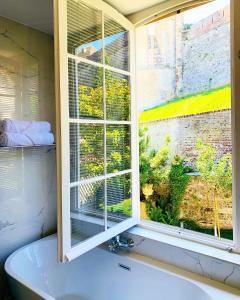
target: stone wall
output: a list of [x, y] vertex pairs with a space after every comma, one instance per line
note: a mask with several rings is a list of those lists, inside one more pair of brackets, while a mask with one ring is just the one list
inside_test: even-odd
[[189, 116], [157, 121], [147, 123], [148, 131], [150, 138], [150, 148], [157, 150], [163, 145], [165, 136], [169, 135], [171, 139], [171, 149], [173, 150], [173, 154], [178, 154], [184, 157], [188, 160], [194, 162], [198, 154], [196, 148], [197, 139], [202, 139], [204, 143], [210, 144], [215, 147], [219, 156], [225, 153], [230, 152], [232, 148], [231, 143], [231, 110], [221, 110], [223, 111], [218, 111]]
[[140, 111], [150, 108], [163, 103], [176, 97], [192, 94], [208, 90], [231, 83], [230, 82], [230, 6], [220, 10], [195, 24], [188, 30], [184, 30], [183, 18], [182, 14], [177, 15], [146, 26], [139, 27], [136, 32], [137, 50], [136, 56], [137, 74], [137, 86], [139, 106]]
[[[217, 151], [219, 157], [225, 153], [231, 152], [232, 148], [231, 137], [231, 110], [222, 110], [213, 112], [159, 121], [151, 122], [147, 124], [149, 139], [150, 137], [150, 148], [158, 151], [160, 147], [164, 144], [164, 140], [167, 135], [171, 137], [171, 142], [170, 146], [173, 154], [179, 154], [194, 165], [198, 153], [196, 147], [197, 140], [201, 138], [204, 143], [214, 146]], [[191, 179], [184, 197], [181, 208], [181, 216], [188, 219], [193, 219], [200, 225], [206, 227], [213, 228], [214, 222], [214, 207], [213, 196], [209, 192], [201, 177], [191, 177]], [[216, 194], [216, 199], [219, 205], [219, 216], [221, 228], [231, 228], [232, 224], [232, 197], [230, 192], [220, 192]]]
[[193, 94], [222, 86], [230, 83], [230, 16], [230, 8], [228, 7], [222, 10], [221, 10], [196, 24], [193, 28], [185, 32], [181, 41], [177, 40], [177, 43], [182, 44], [182, 88], [179, 92], [178, 96]]

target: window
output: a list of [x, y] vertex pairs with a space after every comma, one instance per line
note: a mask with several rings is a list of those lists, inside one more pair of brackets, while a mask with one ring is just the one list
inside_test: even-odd
[[132, 36], [133, 32], [131, 24], [124, 19], [114, 19], [116, 12], [112, 13], [108, 6], [89, 5], [86, 1], [67, 0], [59, 3], [59, 26], [68, 29], [59, 33], [60, 37], [59, 47], [61, 59], [59, 64], [62, 69], [58, 74], [63, 90], [60, 98], [61, 120], [61, 152], [58, 157], [61, 168], [61, 176], [58, 183], [62, 185], [62, 193], [59, 197], [59, 208], [62, 213], [60, 221], [63, 230], [59, 234], [59, 244], [61, 260], [70, 260], [132, 226], [137, 223], [137, 211], [132, 199], [137, 199], [137, 190], [132, 183], [137, 181], [137, 156], [132, 154], [133, 144], [136, 145], [137, 132], [133, 125], [134, 113], [134, 95], [132, 91], [134, 84], [130, 55], [132, 51]]
[[[139, 96], [140, 114], [140, 158], [141, 214], [142, 219], [179, 227], [213, 236], [217, 239], [233, 240], [232, 161], [231, 83], [230, 5], [230, 0], [216, 0], [211, 3], [204, 5], [141, 27], [137, 31], [137, 48], [141, 48], [141, 53], [137, 54], [137, 88]], [[149, 56], [155, 56], [145, 45], [144, 40], [149, 40], [150, 30], [155, 32], [155, 37], [162, 50], [160, 60], [169, 62], [158, 66], [149, 66]]]
[[[233, 45], [236, 54], [238, 46], [237, 7], [230, 18], [230, 0], [215, 0], [208, 4], [174, 15], [170, 11], [166, 19], [160, 14], [158, 20], [137, 28], [102, 0], [67, 0], [55, 2], [56, 79], [58, 138], [57, 156], [58, 160], [58, 225], [59, 256], [62, 261], [69, 261], [137, 224], [144, 227], [223, 248], [240, 249], [240, 242], [238, 233], [239, 223], [238, 183], [239, 179], [236, 170], [240, 168], [240, 160], [235, 154], [240, 144], [238, 133], [239, 114], [236, 103], [237, 99], [240, 62], [231, 56], [230, 35], [234, 36]], [[140, 112], [139, 139], [137, 106], [134, 99], [137, 92]], [[231, 59], [233, 63], [233, 74], [231, 74]], [[232, 5], [238, 5], [234, 0]]]

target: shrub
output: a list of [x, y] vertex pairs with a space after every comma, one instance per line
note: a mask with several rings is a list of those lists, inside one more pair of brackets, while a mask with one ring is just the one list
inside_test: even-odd
[[157, 151], [149, 151], [149, 137], [146, 135], [147, 129], [143, 128], [140, 132], [140, 177], [141, 199], [146, 201], [146, 212], [149, 218], [154, 221], [172, 225], [178, 225], [180, 216], [180, 207], [189, 179], [185, 172], [185, 167], [183, 159], [179, 156], [172, 157], [170, 149], [170, 137], [166, 135], [163, 146]]
[[202, 140], [198, 140], [196, 147], [197, 147], [199, 153], [196, 164], [199, 171], [203, 180], [204, 180], [206, 185], [208, 189], [208, 196], [212, 197], [214, 213], [214, 223], [217, 229], [219, 238], [220, 236], [220, 231], [218, 205], [218, 201], [216, 198], [216, 192], [220, 190], [223, 192], [227, 191], [231, 191], [232, 187], [232, 159], [230, 153], [223, 154], [219, 159], [216, 152], [213, 146], [204, 144]]

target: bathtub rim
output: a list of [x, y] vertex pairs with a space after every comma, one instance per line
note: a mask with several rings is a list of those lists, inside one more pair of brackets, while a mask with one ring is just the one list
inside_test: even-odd
[[49, 300], [57, 300], [37, 287], [31, 287], [29, 283], [20, 277], [17, 273], [13, 271], [10, 265], [13, 258], [20, 252], [26, 248], [35, 244], [37, 244], [42, 241], [52, 240], [58, 237], [57, 236], [56, 234], [52, 234], [52, 235], [47, 236], [32, 242], [16, 250], [11, 254], [10, 254], [6, 260], [4, 265], [4, 269], [8, 276], [16, 281], [31, 291], [44, 299]]
[[[240, 289], [235, 288], [218, 281], [200, 275], [183, 269], [167, 263], [163, 262], [151, 257], [139, 254], [135, 252], [119, 253], [120, 254], [110, 253], [109, 251], [109, 255], [117, 255], [121, 259], [127, 258], [131, 260], [159, 270], [167, 274], [180, 278], [189, 282], [206, 292], [206, 294], [210, 296], [214, 300], [217, 295], [218, 300], [225, 300], [225, 296], [229, 296], [228, 300], [240, 300]], [[31, 291], [44, 299], [49, 300], [57, 300], [52, 296], [51, 296], [35, 286], [32, 286], [23, 279], [17, 273], [13, 271], [10, 265], [12, 259], [20, 252], [26, 248], [45, 241], [58, 239], [56, 234], [53, 234], [40, 239], [39, 239], [24, 246], [18, 249], [11, 254], [7, 259], [4, 265], [4, 268], [6, 272], [10, 277], [18, 282]], [[97, 248], [99, 248], [103, 251], [107, 251], [105, 246], [101, 246]]]

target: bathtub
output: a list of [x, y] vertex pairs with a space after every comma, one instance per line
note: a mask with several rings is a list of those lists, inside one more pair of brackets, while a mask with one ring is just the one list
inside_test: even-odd
[[13, 295], [16, 300], [54, 299], [63, 300], [233, 300], [240, 299], [240, 292], [237, 290], [182, 270], [136, 254], [114, 254], [109, 252], [103, 248], [97, 248], [85, 254], [69, 263], [63, 264], [57, 262], [57, 241], [56, 236], [51, 236], [35, 242], [20, 249], [13, 253], [7, 260], [5, 264], [5, 269], [8, 274]]

